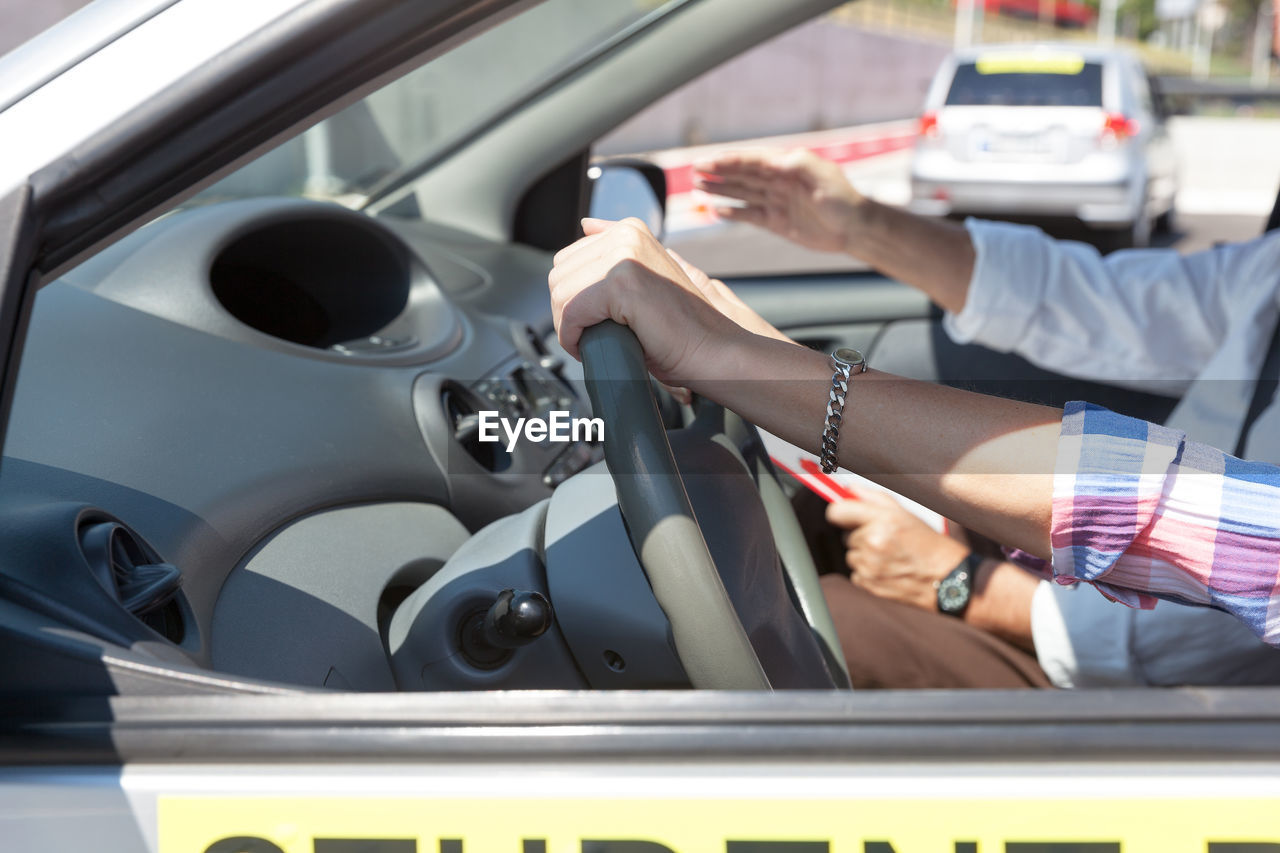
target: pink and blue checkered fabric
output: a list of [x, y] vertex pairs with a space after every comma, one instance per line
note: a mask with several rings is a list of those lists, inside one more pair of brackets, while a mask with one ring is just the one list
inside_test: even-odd
[[1061, 583], [1090, 581], [1111, 597], [1133, 606], [1152, 607], [1156, 598], [1214, 607], [1234, 614], [1270, 645], [1280, 645], [1280, 466], [1240, 460], [1211, 447], [1189, 441], [1183, 433], [1078, 402], [1065, 407], [1055, 473], [1051, 540], [1055, 580]]

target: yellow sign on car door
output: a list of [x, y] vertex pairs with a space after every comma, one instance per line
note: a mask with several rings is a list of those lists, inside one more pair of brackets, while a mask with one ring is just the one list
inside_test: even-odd
[[1184, 853], [1280, 853], [1280, 801], [1272, 799], [1131, 799], [1117, 800], [833, 799], [621, 799], [607, 798], [525, 799], [373, 798], [353, 795], [339, 798], [184, 796], [158, 798], [160, 853]]

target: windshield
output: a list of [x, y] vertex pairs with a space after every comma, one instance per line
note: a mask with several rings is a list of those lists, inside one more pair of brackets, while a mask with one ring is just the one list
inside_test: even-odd
[[239, 198], [273, 195], [307, 196], [358, 206], [381, 184], [405, 170], [411, 171], [545, 84], [607, 39], [655, 12], [661, 14], [680, 2], [659, 0], [546, 0], [388, 85], [263, 156], [200, 193], [188, 205]]

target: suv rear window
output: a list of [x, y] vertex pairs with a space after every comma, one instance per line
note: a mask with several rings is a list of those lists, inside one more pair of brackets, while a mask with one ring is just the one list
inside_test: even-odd
[[967, 105], [987, 106], [1102, 106], [1102, 67], [1100, 63], [1064, 62], [1052, 65], [1028, 66], [1026, 70], [1018, 70], [1015, 63], [1007, 61], [986, 63], [981, 58], [978, 62], [958, 65], [945, 104], [951, 106]]

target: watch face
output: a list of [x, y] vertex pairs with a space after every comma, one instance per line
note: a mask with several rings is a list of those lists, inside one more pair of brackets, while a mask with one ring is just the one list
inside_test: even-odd
[[937, 601], [939, 610], [945, 613], [959, 613], [967, 606], [971, 593], [968, 572], [962, 573], [953, 573], [940, 582], [937, 591]]

